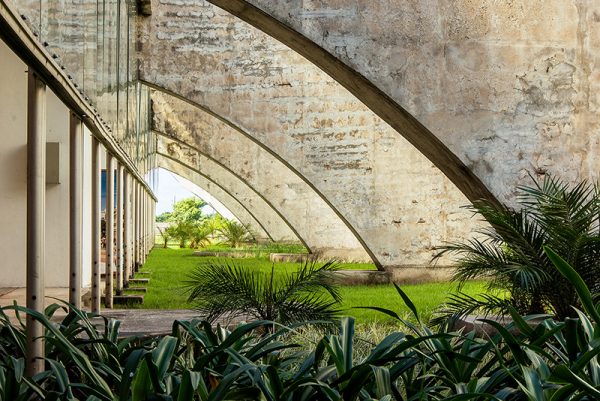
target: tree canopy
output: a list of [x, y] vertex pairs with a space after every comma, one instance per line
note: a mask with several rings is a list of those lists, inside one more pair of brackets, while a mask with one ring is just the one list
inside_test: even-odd
[[165, 212], [157, 217], [157, 221], [167, 221], [177, 223], [197, 223], [202, 221], [204, 217], [202, 213], [202, 209], [207, 203], [199, 198], [191, 197], [180, 200], [174, 203], [172, 212]]

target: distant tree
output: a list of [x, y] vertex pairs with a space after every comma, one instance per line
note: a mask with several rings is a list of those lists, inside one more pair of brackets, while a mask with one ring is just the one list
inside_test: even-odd
[[169, 222], [172, 216], [172, 212], [164, 212], [157, 216], [156, 217], [156, 222]]
[[174, 238], [174, 230], [170, 227], [160, 228], [162, 227], [157, 227], [160, 235], [163, 241], [163, 248], [167, 248], [168, 242], [173, 236]]
[[206, 204], [206, 202], [198, 198], [191, 197], [189, 198], [183, 199], [177, 202], [173, 206], [173, 211], [170, 216], [169, 221], [176, 223], [198, 223], [203, 220], [202, 209]]
[[253, 238], [252, 234], [248, 228], [242, 224], [236, 221], [232, 220], [228, 220], [224, 219], [222, 226], [218, 230], [219, 234], [223, 237], [225, 243], [234, 248], [239, 248], [243, 243], [253, 242]]
[[188, 241], [191, 240], [194, 233], [198, 226], [198, 224], [193, 222], [180, 222], [173, 224], [172, 229], [173, 237], [179, 241], [179, 248], [185, 248]]

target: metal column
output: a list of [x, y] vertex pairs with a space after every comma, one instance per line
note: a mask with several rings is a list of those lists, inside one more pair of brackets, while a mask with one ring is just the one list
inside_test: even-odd
[[69, 247], [69, 284], [70, 288], [69, 295], [69, 302], [74, 306], [79, 309], [81, 308], [81, 281], [82, 259], [82, 179], [83, 125], [81, 119], [75, 114], [71, 112], [69, 126], [70, 131], [69, 160], [70, 167], [69, 184], [70, 228], [69, 229], [70, 242]]
[[96, 138], [92, 138], [92, 228], [91, 243], [92, 251], [92, 297], [91, 308], [93, 313], [100, 313], [101, 293], [101, 274], [100, 270], [101, 260], [101, 161], [101, 149], [99, 141]]
[[[44, 279], [45, 257], [45, 194], [46, 184], [45, 180], [46, 156], [46, 86], [30, 68], [28, 72], [27, 123], [27, 271], [26, 306], [33, 310], [43, 313], [45, 292]], [[43, 325], [28, 314], [26, 318], [27, 330], [26, 372], [29, 378], [44, 370], [44, 342], [43, 338], [44, 330]]]
[[122, 295], [123, 289], [123, 211], [123, 171], [124, 169], [122, 163], [117, 162], [116, 170], [117, 178], [116, 190], [117, 192], [117, 202], [116, 211], [117, 215], [116, 224], [117, 224], [116, 231], [116, 290], [117, 295]]
[[106, 308], [113, 308], [113, 277], [114, 255], [114, 232], [115, 228], [114, 209], [114, 177], [113, 160], [114, 158], [111, 153], [107, 151], [106, 156], [106, 198], [105, 221], [106, 252], [105, 275], [105, 300], [104, 304]]

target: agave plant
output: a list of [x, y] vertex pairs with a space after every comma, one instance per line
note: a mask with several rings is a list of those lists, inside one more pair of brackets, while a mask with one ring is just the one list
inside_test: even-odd
[[218, 232], [223, 238], [225, 243], [234, 248], [238, 248], [245, 243], [250, 242], [253, 240], [252, 234], [248, 228], [242, 224], [236, 221], [232, 220], [223, 220], [220, 225]]
[[329, 273], [338, 269], [338, 264], [332, 261], [319, 265], [313, 260], [304, 263], [297, 272], [283, 276], [276, 275], [274, 264], [269, 274], [232, 264], [222, 262], [203, 264], [196, 268], [190, 275], [186, 285], [189, 292], [189, 301], [194, 303], [196, 308], [210, 321], [226, 315], [231, 318], [240, 317], [274, 321], [285, 324], [301, 321], [318, 320], [330, 321], [336, 318], [339, 311], [336, 306], [341, 300], [337, 287], [330, 279]]
[[587, 285], [595, 291], [600, 290], [600, 194], [598, 187], [584, 181], [572, 187], [555, 178], [547, 177], [541, 183], [535, 182], [534, 186], [520, 188], [519, 202], [522, 207], [518, 210], [486, 202], [477, 202], [472, 207], [474, 212], [484, 218], [491, 226], [479, 232], [479, 236], [464, 243], [454, 243], [441, 247], [438, 257], [448, 253], [459, 257], [454, 279], [460, 284], [473, 279], [487, 280], [491, 290], [499, 290], [500, 294], [474, 298], [460, 293], [451, 298], [443, 315], [447, 317], [477, 312], [507, 313], [510, 305], [522, 314], [551, 312], [559, 319], [575, 315], [572, 305], [579, 304], [574, 286], [559, 274], [543, 250], [543, 246], [547, 245], [558, 251], [583, 278]]

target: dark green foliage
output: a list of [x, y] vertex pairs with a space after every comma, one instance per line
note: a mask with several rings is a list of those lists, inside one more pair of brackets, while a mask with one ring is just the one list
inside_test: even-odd
[[188, 223], [195, 224], [201, 222], [204, 217], [202, 213], [202, 209], [206, 204], [206, 202], [198, 198], [190, 197], [174, 203], [172, 212], [168, 220], [175, 223]]
[[489, 280], [491, 289], [500, 290], [501, 294], [496, 297], [491, 295], [478, 299], [460, 295], [453, 297], [444, 315], [462, 315], [476, 311], [508, 313], [509, 307], [515, 307], [521, 314], [552, 312], [558, 319], [576, 316], [571, 306], [578, 304], [578, 298], [573, 285], [558, 273], [543, 250], [544, 244], [552, 247], [568, 261], [594, 292], [600, 291], [600, 193], [597, 186], [583, 182], [573, 187], [551, 177], [547, 177], [540, 183], [536, 182], [534, 186], [520, 188], [519, 202], [523, 208], [517, 210], [484, 202], [474, 203], [473, 211], [485, 219], [491, 227], [481, 231], [478, 237], [464, 243], [455, 243], [442, 247], [439, 256], [449, 253], [460, 256], [455, 278], [461, 283], [474, 279]]
[[[415, 323], [401, 321], [408, 331], [391, 333], [364, 356], [356, 355], [354, 322], [352, 318], [343, 318], [336, 334], [326, 334], [312, 347], [302, 349], [286, 340], [286, 336], [298, 326], [284, 327], [269, 321], [255, 321], [230, 330], [199, 320], [174, 322], [171, 335], [154, 339], [118, 338], [118, 322], [102, 320], [74, 309], [58, 324], [49, 322], [49, 318], [59, 306], [49, 306], [45, 316], [15, 306], [0, 308], [0, 400], [30, 400], [44, 398], [50, 400], [191, 400], [214, 401], [227, 400], [318, 401], [399, 400], [472, 400], [590, 401], [600, 399], [600, 324], [600, 315], [585, 281], [565, 260], [546, 247], [544, 251], [557, 270], [574, 288], [584, 309], [574, 318], [557, 321], [550, 318], [534, 323], [535, 316], [521, 317], [513, 307], [508, 308], [514, 321], [505, 327], [490, 319], [487, 323], [496, 328], [497, 333], [485, 338], [472, 333], [453, 331], [446, 326], [438, 326], [435, 331], [421, 323], [416, 308], [401, 288], [396, 287], [399, 297], [415, 315]], [[11, 324], [4, 312], [11, 309], [32, 314], [46, 327], [46, 370], [30, 379], [24, 377], [25, 332], [21, 323]], [[257, 333], [265, 324], [277, 327], [277, 331]], [[389, 315], [401, 320], [394, 311], [381, 310]]]
[[274, 321], [284, 324], [288, 324], [301, 321], [319, 320], [330, 321], [336, 317], [339, 311], [336, 307], [341, 300], [336, 286], [331, 283], [329, 273], [337, 269], [337, 263], [330, 262], [320, 265], [313, 261], [307, 261], [297, 271], [283, 276], [275, 274], [274, 264], [269, 274], [224, 262], [202, 264], [192, 272], [186, 284], [189, 291], [189, 299], [206, 319], [211, 321], [224, 316], [232, 318], [241, 317]]

